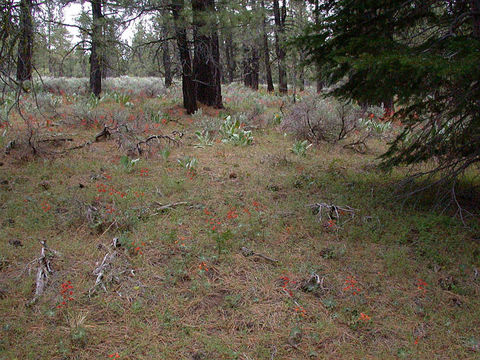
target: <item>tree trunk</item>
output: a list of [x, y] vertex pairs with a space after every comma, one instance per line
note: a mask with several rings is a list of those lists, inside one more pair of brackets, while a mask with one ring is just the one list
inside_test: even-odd
[[304, 63], [305, 59], [305, 54], [302, 50], [300, 53], [300, 60], [299, 79], [299, 89], [301, 92], [305, 90], [305, 71], [303, 63]]
[[221, 85], [220, 60], [219, 46], [217, 30], [206, 30], [212, 28], [213, 24], [207, 24], [205, 20], [205, 16], [213, 14], [215, 11], [214, 0], [192, 0], [193, 19], [194, 55], [193, 70], [194, 68], [196, 94], [198, 101], [206, 105], [222, 108]]
[[278, 61], [279, 83], [279, 89], [280, 93], [286, 93], [288, 89], [287, 86], [287, 78], [285, 62], [285, 58], [286, 54], [283, 46], [280, 42], [284, 40], [285, 27], [286, 13], [286, 0], [283, 1], [282, 7], [280, 10], [279, 0], [273, 0], [274, 7], [275, 29], [275, 45]]
[[251, 49], [251, 85], [250, 87], [255, 90], [259, 90], [259, 59], [258, 50], [256, 46], [257, 45], [253, 45]]
[[[323, 88], [323, 83], [322, 83], [320, 67], [318, 65], [315, 67], [316, 69], [317, 74], [316, 79], [316, 87], [317, 93], [321, 93]], [[319, 25], [319, 0], [315, 0], [315, 7], [314, 11], [315, 17], [315, 24], [318, 25]]]
[[269, 43], [268, 38], [267, 25], [265, 13], [265, 7], [264, 0], [262, 0], [261, 3], [263, 14], [262, 28], [263, 32], [263, 42], [264, 58], [266, 75], [267, 85], [267, 92], [273, 92], [274, 88], [271, 67], [270, 62]]
[[169, 45], [168, 36], [169, 35], [168, 22], [166, 14], [162, 14], [164, 18], [163, 23], [162, 35], [163, 39], [162, 46], [162, 59], [164, 71], [164, 77], [165, 87], [168, 88], [172, 85], [173, 78], [171, 68], [171, 62]]
[[182, 69], [182, 81], [183, 103], [184, 107], [187, 111], [188, 114], [192, 114], [197, 110], [195, 86], [193, 79], [192, 62], [191, 63], [190, 52], [188, 46], [186, 27], [180, 23], [182, 20], [180, 16], [184, 6], [184, 0], [173, 0], [172, 5], [172, 12], [175, 23], [175, 30]]
[[244, 43], [243, 50], [243, 78], [244, 86], [249, 87], [251, 86], [252, 82], [252, 74], [250, 60], [249, 47], [245, 44]]
[[229, 31], [225, 38], [225, 49], [227, 68], [228, 78], [228, 82], [231, 83], [234, 81], [235, 66], [234, 62], [234, 58], [233, 41], [232, 35]]
[[99, 97], [102, 89], [102, 87], [101, 52], [100, 50], [102, 41], [102, 4], [101, 0], [91, 0], [92, 14], [92, 28], [91, 43], [90, 66], [90, 88], [92, 93], [97, 97]]
[[[223, 108], [223, 104], [221, 92], [221, 73], [220, 58], [220, 54], [218, 34], [216, 30], [214, 30], [212, 36], [212, 41], [211, 45], [213, 58], [212, 69], [212, 75], [214, 82], [213, 99], [212, 97], [213, 102], [212, 105], [216, 108], [220, 109]], [[212, 4], [214, 7], [214, 1], [212, 0]]]
[[32, 0], [21, 0], [20, 5], [20, 37], [18, 47], [17, 74], [17, 80], [20, 82], [31, 80], [32, 76], [32, 59], [33, 37], [33, 30], [32, 7]]
[[164, 71], [164, 76], [165, 88], [169, 88], [172, 84], [173, 79], [171, 69], [171, 63], [168, 40], [167, 42], [165, 39], [162, 45], [163, 49], [163, 58], [162, 56]]
[[472, 12], [471, 10], [472, 15], [473, 25], [473, 34], [476, 39], [480, 39], [480, 0], [471, 0], [471, 6]]

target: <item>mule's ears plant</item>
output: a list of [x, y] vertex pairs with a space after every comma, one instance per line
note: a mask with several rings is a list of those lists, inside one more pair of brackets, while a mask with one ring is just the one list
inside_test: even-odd
[[169, 157], [171, 153], [171, 149], [168, 147], [166, 147], [160, 150], [160, 154], [165, 162], [167, 162]]
[[295, 154], [299, 156], [305, 157], [307, 149], [311, 147], [312, 146], [311, 142], [310, 145], [307, 140], [302, 140], [304, 141], [296, 141], [293, 145], [291, 149], [291, 151]]
[[209, 135], [209, 132], [207, 131], [205, 132], [197, 131], [196, 130], [195, 135], [199, 141], [199, 144], [195, 144], [194, 147], [199, 148], [203, 148], [207, 146], [213, 146], [213, 142]]
[[120, 164], [122, 165], [126, 172], [130, 173], [132, 171], [136, 164], [140, 159], [139, 158], [135, 159], [131, 159], [127, 156], [125, 155], [120, 158]]
[[195, 170], [196, 167], [198, 163], [197, 159], [194, 157], [186, 156], [182, 158], [177, 160], [180, 166], [188, 170]]
[[235, 145], [245, 146], [253, 143], [253, 136], [250, 131], [243, 130], [241, 122], [238, 118], [234, 119], [230, 116], [227, 116], [221, 126], [220, 130], [220, 134], [222, 137], [222, 142], [227, 143], [231, 143]]

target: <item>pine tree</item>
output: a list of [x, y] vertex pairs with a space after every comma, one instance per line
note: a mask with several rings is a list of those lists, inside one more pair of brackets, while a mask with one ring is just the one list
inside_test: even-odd
[[339, 97], [372, 104], [387, 103], [395, 98], [398, 109], [392, 116], [405, 125], [404, 129], [383, 157], [386, 168], [402, 164], [413, 164], [435, 159], [437, 166], [428, 174], [443, 173], [441, 180], [454, 179], [471, 165], [480, 162], [480, 23], [480, 0], [440, 0], [420, 1], [388, 0], [366, 1], [342, 0], [322, 2], [323, 19], [318, 26], [313, 26], [297, 41], [307, 51], [310, 61], [322, 67], [324, 78], [330, 85], [336, 85], [333, 94]]

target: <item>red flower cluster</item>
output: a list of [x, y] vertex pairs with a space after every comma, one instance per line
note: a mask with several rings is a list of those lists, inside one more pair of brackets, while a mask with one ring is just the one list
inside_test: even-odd
[[194, 180], [193, 179], [196, 175], [196, 173], [194, 169], [188, 169], [187, 171], [187, 175], [190, 180]]
[[418, 290], [422, 290], [425, 294], [426, 292], [426, 287], [428, 284], [424, 281], [421, 279], [417, 279], [417, 288]]
[[105, 184], [101, 183], [100, 183], [96, 185], [98, 193], [107, 193], [107, 190], [110, 196], [116, 195], [120, 195], [121, 199], [122, 198], [127, 195], [126, 194], [126, 193], [118, 191], [112, 186], [111, 185], [108, 189], [107, 186]]
[[106, 193], [107, 189], [105, 185], [102, 183], [96, 185], [97, 189], [98, 192], [100, 193], [104, 192], [102, 193]]
[[121, 356], [117, 353], [111, 353], [113, 354], [109, 354], [108, 357], [114, 359], [119, 359], [120, 357]]
[[[221, 225], [221, 222], [212, 217], [212, 218], [207, 219], [206, 222], [208, 224], [211, 226], [212, 231], [215, 231], [217, 227], [217, 225]], [[204, 208], [204, 213], [207, 215], [211, 215], [211, 212], [209, 210], [205, 209]]]
[[360, 313], [360, 315], [359, 319], [363, 321], [367, 322], [371, 320], [370, 316], [367, 315], [363, 313]]
[[141, 247], [142, 246], [145, 246], [145, 243], [143, 242], [141, 242], [141, 246], [138, 246], [137, 246], [135, 241], [132, 241], [131, 245], [135, 254], [142, 254]]
[[61, 304], [56, 307], [61, 308], [62, 306], [66, 306], [68, 301], [72, 301], [74, 300], [73, 295], [74, 294], [73, 290], [73, 286], [70, 281], [68, 281], [61, 284], [61, 290], [60, 292], [62, 296], [63, 300]]
[[205, 262], [201, 262], [198, 266], [199, 270], [202, 270], [208, 272], [209, 270], [206, 263]]
[[345, 285], [346, 285], [343, 289], [343, 291], [346, 291], [351, 290], [353, 294], [353, 295], [357, 295], [361, 290], [356, 284], [357, 284], [357, 282], [354, 277], [350, 276], [349, 275], [345, 281]]
[[295, 281], [291, 281], [287, 276], [282, 276], [280, 279], [282, 283], [281, 286], [283, 290], [284, 291], [291, 297], [293, 297], [293, 292], [287, 287], [289, 283], [295, 284], [296, 283]]
[[51, 208], [51, 207], [45, 200], [43, 203], [42, 201], [41, 208], [42, 208], [44, 212], [48, 212]]
[[305, 317], [306, 317], [306, 311], [303, 306], [298, 306], [296, 307], [295, 307], [294, 311], [300, 315], [300, 316]]
[[140, 170], [140, 176], [142, 176], [147, 177], [149, 174], [149, 169], [145, 168], [144, 168]]
[[238, 217], [238, 213], [237, 213], [235, 208], [232, 208], [227, 214], [227, 219], [234, 219]]
[[255, 208], [255, 209], [257, 212], [261, 210], [261, 209], [265, 209], [267, 207], [265, 206], [260, 203], [256, 201], [253, 201], [252, 204]]
[[331, 228], [336, 226], [335, 220], [330, 220], [324, 225], [328, 228]]

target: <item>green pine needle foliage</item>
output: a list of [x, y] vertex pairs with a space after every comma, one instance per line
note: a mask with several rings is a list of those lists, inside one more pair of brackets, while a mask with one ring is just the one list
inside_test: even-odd
[[310, 26], [297, 42], [307, 53], [310, 62], [318, 64], [321, 75], [327, 84], [333, 87], [332, 93], [341, 98], [355, 99], [362, 104], [378, 104], [394, 98], [397, 110], [392, 117], [403, 124], [403, 130], [383, 156], [383, 165], [387, 168], [402, 164], [413, 164], [435, 159], [437, 165], [434, 172], [441, 171], [446, 178], [455, 177], [468, 167], [480, 161], [480, 1], [449, 1], [433, 0], [429, 1], [379, 0], [360, 1], [350, 0], [322, 2], [320, 20], [316, 26]]

